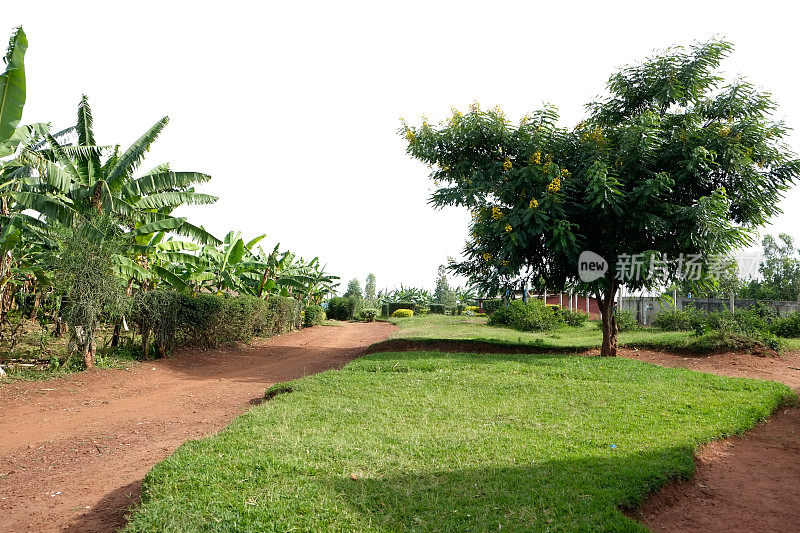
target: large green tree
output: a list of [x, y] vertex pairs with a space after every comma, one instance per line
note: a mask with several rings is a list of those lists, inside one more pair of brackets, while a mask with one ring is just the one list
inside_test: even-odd
[[746, 298], [795, 301], [800, 293], [800, 259], [794, 240], [790, 235], [782, 233], [776, 238], [771, 235], [765, 235], [762, 241], [763, 251], [763, 259], [758, 269], [762, 279], [752, 280], [742, 288], [741, 295]]
[[[465, 115], [455, 110], [449, 119], [435, 126], [426, 121], [417, 127], [403, 125], [410, 155], [434, 167], [431, 176], [438, 186], [430, 198], [433, 206], [466, 206], [472, 210], [471, 236], [465, 248], [463, 261], [451, 263], [451, 270], [469, 277], [480, 289], [495, 293], [527, 279], [536, 287], [554, 290], [569, 287], [595, 295], [601, 311], [603, 336], [602, 355], [616, 355], [617, 328], [613, 310], [615, 295], [621, 285], [633, 290], [652, 288], [684, 278], [687, 256], [699, 267], [699, 279], [709, 276], [714, 256], [727, 254], [751, 240], [752, 231], [778, 212], [778, 201], [800, 173], [800, 163], [783, 142], [787, 128], [770, 117], [775, 105], [769, 96], [741, 78], [726, 83], [715, 71], [732, 48], [728, 42], [714, 40], [686, 48], [672, 48], [610, 76], [607, 97], [587, 105], [588, 117], [573, 128], [559, 127], [557, 111], [548, 105], [512, 126], [500, 109], [482, 111], [477, 104]], [[586, 250], [604, 257], [608, 268], [600, 278], [585, 283], [579, 276], [579, 256]], [[639, 268], [649, 264], [660, 268]]]

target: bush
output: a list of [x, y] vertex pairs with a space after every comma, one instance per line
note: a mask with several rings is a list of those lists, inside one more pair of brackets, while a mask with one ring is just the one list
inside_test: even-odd
[[388, 317], [389, 313], [388, 309], [389, 307], [388, 303], [382, 303], [381, 306], [381, 316], [384, 317]]
[[368, 307], [361, 309], [359, 317], [366, 322], [370, 322], [374, 321], [378, 314], [378, 310], [375, 308]]
[[480, 308], [477, 306], [467, 306], [464, 308], [465, 312], [479, 313], [480, 312]]
[[389, 302], [387, 305], [387, 316], [394, 316], [394, 312], [399, 309], [407, 309], [412, 311], [416, 311], [416, 305], [412, 302]]
[[588, 315], [586, 313], [575, 311], [571, 311], [568, 309], [559, 308], [559, 312], [562, 319], [566, 324], [572, 327], [580, 327], [584, 325], [588, 319]]
[[430, 304], [429, 309], [430, 314], [446, 314], [446, 311], [447, 307], [443, 304], [439, 304], [434, 303]]
[[795, 338], [800, 337], [800, 312], [796, 312], [777, 318], [772, 325], [771, 331], [776, 335], [783, 337], [788, 337]]
[[492, 300], [487, 300], [483, 301], [483, 309], [486, 314], [491, 314], [500, 308], [505, 307], [503, 299], [494, 299]]
[[519, 300], [511, 302], [508, 306], [499, 308], [489, 316], [488, 324], [495, 326], [504, 326], [523, 331], [539, 331], [552, 329], [564, 323], [558, 312], [546, 307], [542, 301], [535, 299], [525, 303]]
[[306, 308], [305, 312], [304, 321], [304, 327], [313, 327], [311, 326], [322, 324], [326, 318], [326, 314], [324, 309], [319, 305], [311, 305]]
[[[630, 310], [618, 310], [616, 313], [617, 330], [621, 332], [634, 330], [638, 328], [638, 322], [635, 313]], [[598, 324], [602, 329], [602, 320]]]
[[334, 297], [329, 300], [326, 313], [328, 318], [342, 321], [350, 319], [350, 312], [349, 308], [350, 302], [349, 298], [341, 297]]
[[250, 342], [255, 336], [270, 336], [297, 329], [300, 325], [300, 303], [295, 299], [272, 295], [267, 301], [251, 296], [236, 296], [208, 294], [189, 296], [170, 291], [148, 291], [139, 295], [134, 303], [132, 319], [137, 324], [142, 335], [142, 346], [145, 354], [149, 356], [149, 342], [151, 334], [158, 355], [163, 356], [176, 345], [195, 344], [211, 347], [234, 342]]
[[391, 316], [397, 318], [406, 318], [411, 317], [414, 315], [414, 311], [410, 309], [403, 308], [399, 308], [393, 312]]
[[694, 329], [698, 313], [695, 309], [689, 307], [684, 309], [671, 308], [663, 310], [656, 314], [652, 321], [652, 325], [665, 331], [689, 331]]

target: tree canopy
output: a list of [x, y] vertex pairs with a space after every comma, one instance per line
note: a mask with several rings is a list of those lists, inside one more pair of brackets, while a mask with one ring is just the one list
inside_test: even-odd
[[[760, 92], [746, 79], [722, 80], [716, 69], [733, 48], [729, 42], [713, 40], [692, 46], [671, 48], [613, 74], [607, 82], [608, 95], [587, 105], [587, 118], [571, 128], [559, 126], [557, 109], [548, 105], [512, 124], [499, 108], [483, 110], [476, 102], [466, 114], [454, 109], [450, 118], [436, 125], [425, 120], [418, 127], [404, 124], [401, 132], [408, 141], [408, 154], [432, 166], [431, 176], [437, 186], [429, 201], [436, 207], [464, 206], [472, 210], [472, 221], [463, 259], [449, 267], [489, 293], [529, 281], [536, 287], [557, 290], [568, 287], [594, 294], [600, 303], [604, 328], [603, 354], [612, 356], [616, 350], [616, 326], [612, 311], [614, 294], [621, 285], [635, 291], [686, 278], [688, 260], [699, 282], [713, 274], [715, 259], [751, 241], [753, 230], [779, 211], [777, 203], [799, 174], [800, 163], [783, 142], [788, 128], [771, 117], [775, 105], [768, 93]], [[578, 261], [583, 251], [597, 252], [607, 263], [607, 272], [587, 284], [579, 278]]]

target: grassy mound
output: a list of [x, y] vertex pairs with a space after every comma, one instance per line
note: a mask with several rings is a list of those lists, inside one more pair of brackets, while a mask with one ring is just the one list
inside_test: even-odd
[[143, 505], [135, 511], [126, 531], [213, 531], [531, 530], [642, 530], [641, 526], [625, 517], [617, 507], [637, 505], [648, 493], [673, 478], [693, 475], [693, 451], [702, 442], [749, 429], [792, 394], [787, 387], [772, 382], [720, 377], [622, 359], [519, 355], [477, 355], [416, 352], [372, 354], [341, 369], [297, 380], [239, 418], [219, 435], [187, 443], [147, 474], [143, 489]]

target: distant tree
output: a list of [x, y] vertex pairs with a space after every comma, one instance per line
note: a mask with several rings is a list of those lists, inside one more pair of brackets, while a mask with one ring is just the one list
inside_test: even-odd
[[[408, 154], [430, 165], [435, 187], [430, 202], [436, 207], [467, 206], [474, 216], [462, 262], [451, 264], [451, 271], [468, 277], [479, 290], [492, 294], [530, 282], [535, 288], [555, 290], [570, 288], [595, 295], [602, 315], [602, 356], [616, 356], [617, 326], [613, 310], [616, 292], [622, 285], [630, 290], [654, 289], [684, 278], [678, 259], [690, 255], [699, 258], [701, 278], [708, 278], [711, 257], [726, 256], [752, 241], [753, 230], [779, 212], [778, 201], [800, 174], [800, 162], [784, 143], [788, 128], [770, 118], [775, 105], [769, 96], [741, 78], [724, 85], [716, 70], [733, 47], [727, 42], [714, 40], [687, 48], [671, 48], [609, 77], [608, 97], [588, 105], [589, 116], [572, 129], [559, 127], [556, 108], [547, 106], [513, 126], [500, 109], [484, 111], [476, 103], [466, 115], [456, 110], [449, 119], [435, 126], [425, 121], [417, 127], [405, 125], [400, 133], [408, 139]], [[583, 251], [592, 251], [603, 257], [609, 268], [596, 279], [581, 280], [577, 263]], [[642, 269], [619, 276], [620, 265], [626, 268], [634, 256], [647, 260], [666, 257], [671, 268], [653, 272]]]
[[437, 272], [437, 276], [433, 298], [433, 302], [446, 305], [452, 305], [455, 303], [456, 299], [454, 292], [449, 285], [447, 275], [447, 268], [443, 265], [439, 265]]
[[798, 256], [798, 250], [795, 246], [793, 238], [789, 234], [781, 233], [778, 241], [771, 235], [765, 235], [762, 241], [763, 251], [763, 260], [760, 265], [759, 271], [762, 279], [751, 281], [744, 286], [741, 292], [742, 296], [747, 298], [777, 300], [796, 300], [800, 292], [800, 260]]
[[354, 278], [348, 282], [348, 286], [346, 292], [344, 293], [344, 297], [351, 298], [358, 300], [363, 300], [363, 295], [360, 283], [357, 278]]
[[370, 305], [374, 305], [376, 301], [376, 277], [373, 273], [369, 273], [366, 279], [364, 291], [364, 298]]

